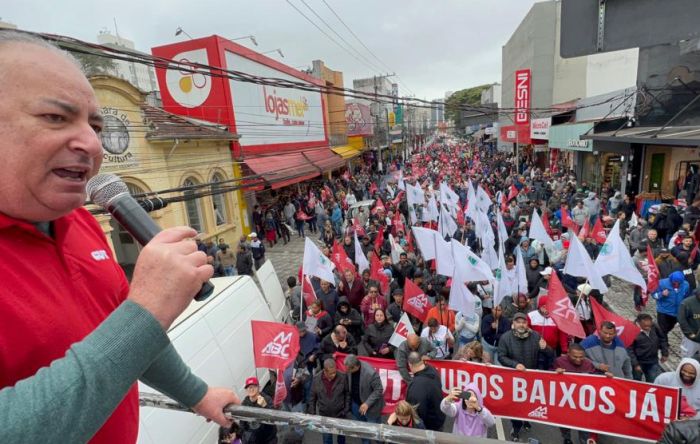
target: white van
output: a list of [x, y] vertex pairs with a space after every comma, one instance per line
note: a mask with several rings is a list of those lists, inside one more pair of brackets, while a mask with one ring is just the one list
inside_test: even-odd
[[[258, 271], [258, 279], [265, 295], [260, 290], [253, 279], [247, 276], [240, 276], [212, 279], [215, 289], [214, 294], [203, 302], [194, 301], [174, 322], [168, 332], [170, 339], [184, 360], [193, 371], [211, 386], [231, 387], [241, 398], [245, 395], [243, 385], [246, 378], [257, 375], [262, 387], [269, 381], [267, 369], [255, 369], [253, 358], [251, 320], [260, 320], [284, 322], [289, 313], [282, 289], [272, 265], [268, 262]], [[190, 413], [141, 406], [138, 444], [209, 444], [218, 442], [218, 426], [213, 423], [206, 423], [202, 418]], [[153, 393], [157, 391], [139, 382], [139, 391]]]

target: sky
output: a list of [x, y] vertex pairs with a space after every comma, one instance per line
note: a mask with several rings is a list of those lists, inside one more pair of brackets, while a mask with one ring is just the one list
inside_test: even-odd
[[[48, 2], [44, 0], [5, 0], [0, 20], [10, 22], [25, 30], [58, 34], [95, 42], [101, 29], [115, 34], [115, 21], [119, 35], [135, 42], [136, 49], [147, 52], [153, 47], [189, 38], [183, 34], [175, 37], [175, 30], [180, 27], [194, 38], [215, 34], [230, 38], [254, 34], [259, 46], [255, 47], [249, 40], [236, 41], [260, 52], [281, 48], [284, 58], [275, 53], [270, 56], [285, 64], [301, 69], [310, 68], [312, 60], [321, 59], [329, 68], [343, 72], [346, 87], [352, 87], [352, 79], [396, 72], [400, 96], [413, 96], [426, 99], [443, 98], [446, 91], [453, 91], [482, 84], [501, 82], [501, 49], [536, 0], [408, 0], [396, 1], [368, 0], [155, 0], [122, 0], [110, 2], [87, 0], [68, 0]], [[326, 36], [300, 14], [294, 6], [326, 32]], [[359, 39], [355, 38], [334, 14], [331, 8]]]

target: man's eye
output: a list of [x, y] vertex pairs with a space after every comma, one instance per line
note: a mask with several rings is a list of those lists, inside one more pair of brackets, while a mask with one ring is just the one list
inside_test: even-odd
[[98, 125], [94, 124], [96, 125], [91, 125], [92, 128], [97, 135], [99, 135], [102, 133], [103, 129], [104, 128], [100, 125]]
[[64, 116], [58, 114], [54, 114], [48, 113], [50, 114], [45, 114], [44, 113], [43, 118], [51, 123], [62, 123], [66, 120]]

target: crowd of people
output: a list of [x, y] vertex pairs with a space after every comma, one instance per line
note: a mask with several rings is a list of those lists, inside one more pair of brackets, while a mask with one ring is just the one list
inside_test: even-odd
[[[280, 232], [295, 227], [298, 236], [317, 235], [323, 253], [332, 259], [334, 249], [341, 249], [353, 264], [378, 263], [360, 272], [337, 266], [333, 283], [309, 275], [314, 297], [309, 300], [301, 274], [287, 278], [289, 301], [301, 338], [301, 354], [283, 376], [291, 389], [286, 401], [287, 408], [333, 417], [351, 416], [361, 421], [380, 422], [383, 402], [376, 372], [356, 355], [394, 359], [408, 389], [406, 398], [386, 420], [393, 425], [442, 430], [447, 416], [454, 418], [453, 433], [485, 437], [494, 420], [477, 386], [453, 387], [445, 398], [436, 371], [425, 359], [453, 359], [515, 368], [598, 374], [681, 387], [684, 397], [683, 418], [695, 418], [700, 402], [696, 394], [697, 360], [683, 360], [674, 371], [664, 373], [661, 364], [669, 358], [669, 332], [679, 323], [684, 339], [679, 352], [690, 359], [700, 348], [700, 290], [696, 291], [695, 273], [700, 260], [693, 231], [700, 214], [700, 199], [681, 211], [671, 204], [653, 208], [642, 218], [634, 200], [605, 184], [597, 191], [561, 166], [556, 171], [540, 168], [531, 161], [462, 142], [435, 142], [407, 159], [396, 159], [380, 174], [370, 162], [333, 180], [309, 185], [301, 192], [280, 196], [278, 202], [264, 209], [256, 208], [255, 224], [272, 246]], [[631, 344], [624, 345], [613, 323], [595, 319], [590, 300], [606, 306], [604, 295], [584, 278], [568, 275], [564, 269], [573, 235], [578, 238], [593, 261], [599, 255], [607, 233], [619, 220], [620, 233], [639, 271], [646, 280], [651, 256], [660, 272], [658, 289], [647, 293], [641, 287], [629, 285], [616, 297], [632, 299], [639, 314], [634, 321], [641, 331]], [[466, 282], [467, 289], [478, 298], [472, 311], [450, 309], [451, 278], [437, 273], [434, 260], [425, 259], [411, 232], [415, 226], [437, 229], [446, 240], [455, 239], [483, 258], [487, 251], [468, 209], [478, 188], [489, 197], [488, 221], [505, 258], [504, 285], [510, 285], [507, 295], [496, 304], [493, 281]], [[574, 338], [561, 331], [549, 315], [546, 304], [549, 281], [556, 273], [576, 310], [587, 337]], [[398, 347], [389, 343], [396, 325], [405, 314], [403, 302], [408, 279], [420, 288], [433, 306], [423, 321], [408, 313], [414, 332]], [[552, 247], [528, 236], [533, 210], [539, 215], [553, 241]], [[437, 188], [446, 184], [458, 197], [457, 211], [450, 216]], [[515, 268], [517, 256], [526, 263], [527, 292], [517, 286]], [[520, 441], [522, 432], [530, 430], [529, 422], [512, 420], [510, 440]], [[425, 204], [407, 203], [406, 186], [421, 188]], [[595, 443], [598, 435], [578, 430], [579, 442]], [[347, 353], [344, 370], [336, 368], [334, 353]], [[560, 429], [564, 444], [573, 443], [572, 430]], [[656, 301], [656, 317], [646, 306], [650, 298]], [[500, 212], [506, 232], [499, 230], [497, 216]], [[352, 208], [359, 201], [371, 201], [366, 207]], [[432, 199], [437, 200], [438, 212], [430, 209]], [[332, 442], [332, 435], [326, 435], [323, 442]]]

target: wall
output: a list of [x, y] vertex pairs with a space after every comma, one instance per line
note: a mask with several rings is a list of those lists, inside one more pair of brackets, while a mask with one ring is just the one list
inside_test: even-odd
[[[345, 96], [334, 94], [324, 94], [326, 101], [327, 120], [329, 124], [329, 134], [332, 145], [336, 145], [345, 144], [347, 140], [347, 126], [345, 118]], [[335, 71], [325, 66], [324, 62], [320, 60], [313, 60], [313, 76], [325, 81], [327, 86], [331, 87], [344, 88], [343, 73], [339, 71]], [[341, 140], [344, 142], [334, 143]]]
[[678, 173], [679, 163], [683, 161], [691, 161], [700, 162], [700, 149], [696, 148], [689, 148], [662, 146], [655, 146], [647, 145], [644, 163], [644, 172], [642, 182], [642, 192], [648, 192], [649, 186], [652, 154], [661, 153], [666, 154], [665, 158], [662, 188], [662, 193], [673, 195], [675, 192], [675, 183], [678, 178]]
[[587, 57], [586, 76], [586, 96], [590, 97], [626, 88], [632, 87], [636, 85], [639, 56], [639, 48], [591, 55]]
[[560, 57], [560, 33], [561, 3], [556, 1], [556, 22], [555, 26], [556, 32], [553, 60], [554, 67], [552, 99], [553, 104], [561, 103], [580, 98], [586, 97], [586, 93], [587, 57], [564, 58]]

